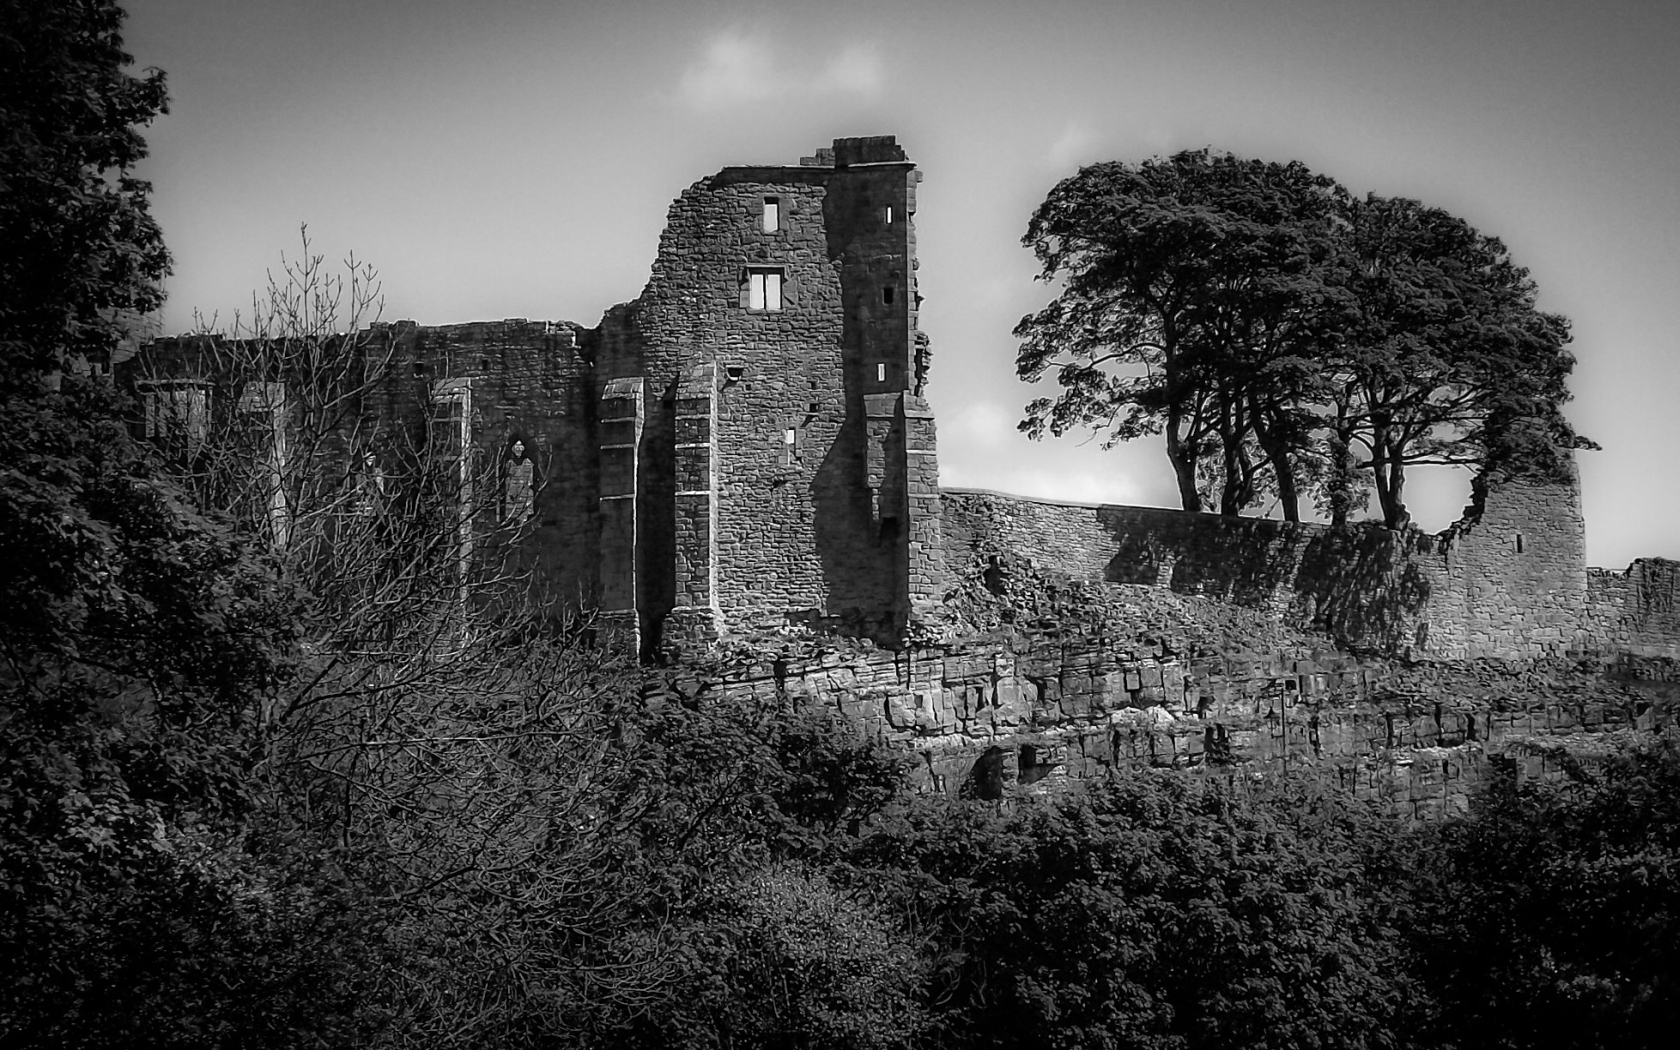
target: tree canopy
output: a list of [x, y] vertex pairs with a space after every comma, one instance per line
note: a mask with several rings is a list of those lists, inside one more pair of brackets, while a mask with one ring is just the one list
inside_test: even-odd
[[126, 319], [162, 304], [161, 280], [170, 266], [160, 231], [149, 211], [149, 185], [132, 174], [147, 149], [138, 129], [167, 108], [164, 75], [153, 69], [138, 77], [127, 71], [132, 58], [121, 49], [122, 8], [108, 0], [2, 0], [0, 14], [0, 186], [0, 349], [8, 381], [22, 377], [19, 369], [47, 372], [60, 368], [76, 354], [105, 354]]
[[1057, 184], [1032, 216], [1023, 243], [1035, 250], [1044, 281], [1061, 281], [1060, 294], [1017, 326], [1019, 375], [1031, 382], [1053, 373], [1061, 392], [1030, 401], [1022, 429], [1035, 437], [1091, 428], [1114, 442], [1162, 433], [1185, 510], [1212, 505], [1231, 516], [1274, 494], [1287, 520], [1298, 520], [1300, 499], [1310, 493], [1341, 522], [1374, 486], [1385, 521], [1396, 528], [1407, 520], [1403, 499], [1405, 467], [1424, 463], [1486, 464], [1577, 440], [1559, 413], [1570, 368], [1567, 321], [1536, 309], [1534, 284], [1500, 243], [1444, 212], [1404, 199], [1355, 198], [1333, 180], [1299, 164], [1263, 162], [1200, 149], [1136, 164], [1098, 163]]

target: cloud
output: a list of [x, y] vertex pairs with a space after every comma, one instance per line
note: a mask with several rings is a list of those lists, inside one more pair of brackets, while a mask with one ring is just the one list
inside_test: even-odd
[[1071, 119], [1064, 123], [1061, 133], [1048, 148], [1046, 156], [1051, 166], [1058, 170], [1069, 169], [1089, 160], [1098, 142], [1098, 135], [1081, 120]]
[[997, 450], [1021, 440], [1015, 426], [1021, 415], [1019, 410], [990, 401], [974, 400], [939, 421], [939, 437], [941, 441], [969, 449]]
[[807, 63], [793, 61], [768, 35], [731, 29], [709, 38], [700, 56], [683, 70], [677, 86], [676, 98], [696, 110], [710, 110], [768, 98], [877, 97], [885, 90], [886, 76], [883, 58], [877, 45], [860, 42], [846, 42], [824, 61]]
[[812, 82], [811, 87], [816, 92], [871, 97], [880, 95], [884, 89], [886, 80], [884, 63], [878, 47], [871, 44], [849, 43], [826, 63], [821, 72]]
[[776, 79], [768, 40], [761, 36], [748, 36], [732, 30], [713, 37], [708, 43], [702, 56], [684, 70], [678, 88], [679, 97], [700, 109], [769, 97], [776, 89]]

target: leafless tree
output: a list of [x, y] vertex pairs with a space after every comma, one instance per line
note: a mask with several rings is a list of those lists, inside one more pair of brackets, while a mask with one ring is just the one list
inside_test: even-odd
[[304, 231], [302, 255], [287, 261], [225, 335], [210, 322], [150, 353], [138, 384], [147, 430], [201, 501], [262, 541], [296, 597], [297, 672], [274, 689], [260, 714], [258, 773], [276, 785], [274, 823], [325, 845], [344, 877], [364, 880], [376, 904], [390, 915], [395, 964], [376, 981], [394, 1007], [393, 1040], [432, 1047], [482, 1045], [494, 1032], [575, 1026], [582, 1002], [636, 1011], [663, 994], [671, 966], [658, 923], [614, 870], [610, 854], [652, 803], [615, 732], [614, 704], [634, 695], [636, 671], [619, 656], [590, 645], [586, 616], [548, 617], [529, 603], [529, 582], [505, 555], [523, 521], [498, 522], [496, 489], [473, 445], [467, 407], [444, 382], [417, 377], [383, 311], [378, 273], [351, 256], [342, 276], [332, 274]]

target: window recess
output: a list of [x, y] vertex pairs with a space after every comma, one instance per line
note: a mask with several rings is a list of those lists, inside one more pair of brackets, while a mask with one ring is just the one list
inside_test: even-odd
[[783, 309], [784, 271], [779, 268], [748, 268], [743, 273], [741, 297], [741, 304], [745, 309], [758, 312], [775, 312]]

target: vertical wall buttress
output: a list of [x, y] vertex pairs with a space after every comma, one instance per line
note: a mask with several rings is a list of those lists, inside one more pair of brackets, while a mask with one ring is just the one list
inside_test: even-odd
[[666, 622], [662, 638], [665, 645], [702, 645], [717, 638], [719, 622], [717, 595], [717, 365], [710, 362], [685, 370], [677, 391], [674, 422], [675, 508], [675, 604]]
[[600, 540], [601, 618], [604, 632], [619, 636], [626, 648], [639, 651], [641, 635], [637, 602], [637, 512], [638, 448], [644, 424], [643, 381], [639, 376], [608, 380], [600, 401]]
[[904, 485], [907, 515], [905, 570], [908, 610], [912, 615], [919, 604], [937, 599], [944, 579], [944, 546], [934, 413], [925, 398], [906, 394], [900, 402], [904, 435]]

